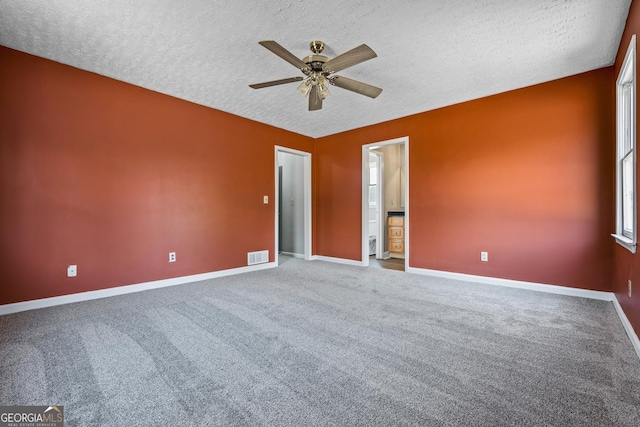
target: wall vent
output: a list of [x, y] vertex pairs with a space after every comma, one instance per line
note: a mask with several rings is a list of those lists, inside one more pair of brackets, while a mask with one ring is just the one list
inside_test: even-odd
[[265, 263], [269, 261], [269, 251], [267, 250], [262, 250], [264, 251], [250, 252], [248, 254], [248, 265], [252, 265], [256, 264]]

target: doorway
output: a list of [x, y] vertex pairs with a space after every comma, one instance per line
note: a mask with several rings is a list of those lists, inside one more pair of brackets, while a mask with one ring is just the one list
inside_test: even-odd
[[[370, 255], [373, 251], [370, 243], [372, 234], [380, 246], [380, 257], [376, 248], [376, 257], [371, 256], [371, 264], [379, 265], [385, 263], [378, 261], [394, 259], [396, 263], [404, 264], [405, 272], [409, 266], [409, 197], [408, 174], [409, 142], [408, 136], [396, 139], [367, 144], [362, 146], [362, 265], [366, 266], [370, 265]], [[374, 210], [372, 204], [374, 191], [379, 193], [380, 198]], [[380, 164], [374, 176], [372, 169], [376, 167], [376, 158], [380, 158]], [[374, 233], [372, 224], [376, 224], [377, 233]]]
[[276, 186], [275, 191], [276, 197], [275, 204], [275, 245], [276, 263], [280, 254], [307, 259], [311, 259], [311, 153], [275, 146], [275, 176]]

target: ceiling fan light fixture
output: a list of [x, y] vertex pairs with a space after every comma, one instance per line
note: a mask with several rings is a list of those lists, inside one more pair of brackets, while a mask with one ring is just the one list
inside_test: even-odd
[[306, 78], [296, 89], [304, 96], [308, 96], [313, 86], [318, 86], [320, 95], [323, 100], [330, 96], [329, 87], [330, 81], [323, 75], [318, 73], [314, 73]]
[[330, 96], [329, 87], [329, 80], [325, 77], [321, 75], [320, 75], [318, 79], [318, 84], [320, 89], [320, 93], [321, 97], [323, 100]]
[[309, 93], [312, 87], [311, 78], [309, 77], [302, 81], [302, 82], [297, 88], [297, 89], [303, 96], [307, 96]]

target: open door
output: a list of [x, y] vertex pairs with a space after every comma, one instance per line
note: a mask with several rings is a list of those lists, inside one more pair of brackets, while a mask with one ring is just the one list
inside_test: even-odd
[[385, 238], [384, 225], [384, 208], [383, 204], [384, 200], [384, 154], [370, 149], [369, 154], [369, 181], [368, 185], [369, 207], [369, 216], [368, 220], [369, 226], [369, 255], [375, 255], [377, 259], [383, 259]]

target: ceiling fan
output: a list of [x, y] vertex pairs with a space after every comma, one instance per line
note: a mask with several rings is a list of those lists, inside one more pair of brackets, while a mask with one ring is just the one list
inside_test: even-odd
[[321, 54], [324, 49], [325, 45], [322, 41], [312, 41], [309, 46], [313, 54], [306, 57], [301, 60], [275, 41], [267, 40], [258, 43], [302, 71], [306, 77], [299, 76], [249, 85], [252, 89], [256, 89], [296, 82], [302, 82], [298, 87], [298, 91], [309, 98], [309, 111], [320, 110], [324, 99], [330, 95], [328, 88], [329, 84], [370, 97], [375, 98], [382, 92], [380, 88], [345, 77], [331, 75], [334, 73], [376, 57], [376, 53], [365, 44], [359, 46], [331, 59]]

